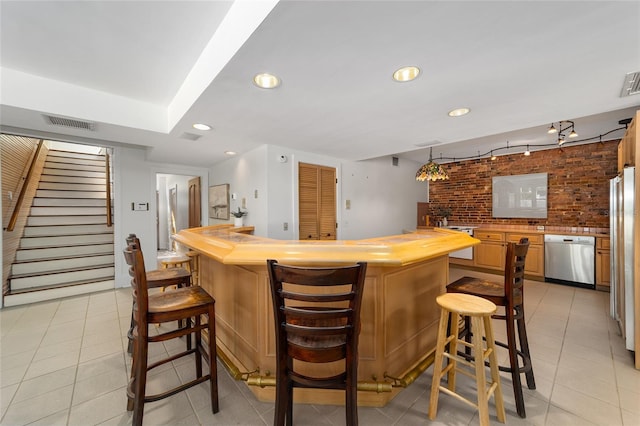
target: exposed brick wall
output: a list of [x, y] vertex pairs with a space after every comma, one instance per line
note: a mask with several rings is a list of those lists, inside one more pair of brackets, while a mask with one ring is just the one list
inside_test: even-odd
[[[617, 175], [617, 146], [619, 141], [603, 142], [534, 152], [527, 158], [521, 153], [497, 157], [495, 161], [487, 158], [444, 164], [450, 178], [446, 181], [430, 182], [429, 189], [430, 203], [436, 211], [439, 206], [448, 206], [453, 211], [448, 221], [453, 224], [493, 224], [598, 227], [609, 227], [609, 180]], [[500, 218], [492, 218], [492, 177], [548, 172], [548, 219]], [[431, 213], [432, 220], [440, 220], [436, 212]]]

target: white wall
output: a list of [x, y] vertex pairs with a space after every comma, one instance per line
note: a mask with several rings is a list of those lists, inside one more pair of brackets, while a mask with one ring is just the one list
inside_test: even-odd
[[[242, 196], [247, 196], [247, 207], [250, 215], [245, 218], [245, 223], [257, 227], [254, 234], [279, 239], [298, 239], [297, 173], [299, 162], [309, 163], [334, 167], [338, 176], [337, 201], [338, 239], [361, 239], [402, 233], [402, 229], [414, 229], [416, 225], [416, 202], [426, 200], [428, 190], [427, 183], [415, 182], [415, 173], [421, 164], [401, 159], [398, 166], [393, 166], [391, 157], [355, 162], [290, 149], [274, 145], [264, 145], [244, 155], [230, 159], [210, 168], [210, 185], [230, 183], [230, 192], [238, 192], [239, 200], [231, 200], [231, 206], [234, 210]], [[347, 199], [351, 201], [351, 209], [347, 210], [344, 203]], [[283, 163], [278, 160], [283, 154], [288, 160]], [[288, 232], [283, 229], [283, 222], [288, 222]], [[210, 224], [226, 222], [209, 219]], [[258, 198], [254, 199], [254, 190], [258, 190]]]
[[[124, 147], [115, 147], [113, 154], [114, 186], [114, 239], [116, 287], [128, 286], [130, 281], [127, 267], [122, 254], [126, 238], [130, 233], [134, 233], [140, 238], [145, 258], [145, 266], [149, 269], [156, 269], [156, 202], [155, 198], [156, 186], [156, 174], [161, 173], [191, 176], [200, 176], [203, 187], [209, 178], [207, 169], [177, 165], [153, 163], [146, 160], [144, 150], [140, 149]], [[132, 211], [131, 202], [149, 202], [149, 211]], [[207, 191], [203, 188], [202, 193], [202, 217], [205, 218], [207, 213], [208, 195]]]
[[[244, 223], [255, 227], [255, 235], [268, 236], [267, 179], [266, 159], [267, 151], [267, 146], [263, 145], [241, 156], [234, 157], [216, 165], [209, 170], [209, 186], [223, 184], [230, 184], [229, 190], [230, 194], [236, 194], [236, 199], [230, 199], [230, 208], [233, 212], [242, 206], [242, 199], [245, 199], [246, 210], [248, 214], [244, 218]], [[233, 222], [234, 218], [231, 214], [229, 220], [223, 220], [208, 218], [209, 225], [215, 225]]]

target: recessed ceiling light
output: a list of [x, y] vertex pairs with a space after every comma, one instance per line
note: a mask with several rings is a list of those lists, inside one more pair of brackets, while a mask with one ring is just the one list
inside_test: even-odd
[[253, 80], [256, 85], [261, 88], [270, 89], [280, 86], [280, 81], [278, 77], [274, 75], [266, 73], [262, 73], [256, 75]]
[[234, 151], [225, 151], [224, 153], [227, 155], [232, 156], [238, 154]]
[[197, 129], [198, 130], [206, 131], [211, 130], [211, 126], [207, 125], [208, 124], [197, 123], [195, 124], [193, 124], [193, 128]]
[[406, 66], [408, 67], [403, 67], [399, 69], [393, 73], [393, 79], [399, 82], [405, 82], [413, 80], [418, 77], [420, 73], [420, 69], [415, 66]]
[[467, 114], [471, 111], [470, 110], [469, 108], [459, 108], [449, 111], [448, 114], [449, 116], [454, 117], [462, 116]]

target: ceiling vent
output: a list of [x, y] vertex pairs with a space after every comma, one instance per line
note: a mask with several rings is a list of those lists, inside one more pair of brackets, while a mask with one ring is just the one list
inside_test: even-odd
[[194, 141], [198, 140], [201, 136], [201, 135], [185, 132], [180, 136], [181, 139], [185, 139], [189, 140]]
[[84, 130], [95, 131], [95, 123], [81, 120], [54, 116], [48, 115], [43, 115], [46, 122], [51, 125], [69, 128]]
[[622, 90], [620, 96], [624, 97], [640, 93], [640, 71], [634, 72], [626, 74]]

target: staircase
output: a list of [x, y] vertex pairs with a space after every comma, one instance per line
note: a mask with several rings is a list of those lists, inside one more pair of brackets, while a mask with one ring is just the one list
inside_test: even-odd
[[106, 225], [106, 187], [105, 156], [57, 150], [49, 150], [39, 184], [9, 278], [10, 291], [4, 298], [4, 306], [12, 306], [114, 288], [114, 261], [113, 228]]

